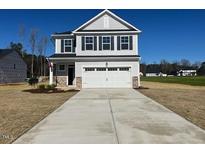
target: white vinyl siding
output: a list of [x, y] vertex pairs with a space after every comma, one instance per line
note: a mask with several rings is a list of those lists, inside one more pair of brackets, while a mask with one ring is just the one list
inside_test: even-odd
[[105, 15], [107, 14], [104, 15], [96, 20], [91, 24], [90, 24], [83, 29], [85, 30], [89, 30], [98, 29], [96, 30], [109, 29], [107, 28], [112, 29], [125, 29], [125, 30], [129, 29], [128, 27], [120, 22], [109, 15]]
[[61, 39], [55, 39], [55, 53], [61, 53]]

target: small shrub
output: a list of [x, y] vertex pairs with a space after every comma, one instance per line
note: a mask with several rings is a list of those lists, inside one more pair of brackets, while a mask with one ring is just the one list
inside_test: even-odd
[[50, 85], [54, 88], [56, 88], [56, 84], [54, 84]]
[[38, 85], [38, 89], [44, 90], [46, 87], [46, 85], [44, 84], [40, 84], [42, 85]]
[[51, 89], [51, 85], [46, 85], [46, 89]]
[[28, 80], [29, 85], [32, 85], [30, 86], [34, 85], [35, 86], [38, 82], [38, 78], [34, 77], [30, 78]]
[[54, 84], [50, 85], [48, 85], [47, 84], [46, 89], [51, 90], [55, 89], [56, 85]]

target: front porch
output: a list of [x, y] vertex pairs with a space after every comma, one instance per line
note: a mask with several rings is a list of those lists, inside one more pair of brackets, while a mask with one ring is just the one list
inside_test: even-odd
[[75, 62], [51, 62], [49, 72], [49, 84], [55, 84], [60, 87], [66, 87], [75, 88], [76, 86], [75, 69]]
[[76, 89], [89, 88], [139, 88], [140, 86], [139, 67], [139, 62], [137, 61], [129, 61], [115, 60], [117, 61], [112, 60], [106, 61], [106, 59], [100, 57], [101, 59], [100, 60], [92, 59], [81, 57], [83, 59], [54, 59], [51, 64], [50, 70], [49, 83], [51, 84], [55, 84], [59, 87], [71, 87]]

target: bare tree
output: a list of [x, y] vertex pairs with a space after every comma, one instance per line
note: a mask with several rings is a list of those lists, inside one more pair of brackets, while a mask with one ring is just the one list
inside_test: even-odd
[[[21, 44], [23, 45], [23, 44], [25, 37], [25, 28], [23, 24], [21, 24], [20, 26], [19, 24], [19, 29], [18, 33], [20, 40]], [[23, 49], [21, 53], [22, 57], [24, 56]]]
[[31, 29], [30, 37], [29, 42], [31, 47], [32, 55], [31, 71], [32, 78], [34, 74], [34, 56], [36, 48], [37, 38], [38, 30], [36, 29]]
[[185, 67], [182, 69], [186, 69], [186, 68], [191, 66], [191, 64], [189, 60], [185, 59], [181, 59], [180, 64], [183, 66], [181, 67]]
[[46, 61], [45, 56], [46, 58], [46, 53], [48, 42], [48, 38], [46, 35], [43, 39], [43, 56], [44, 56], [43, 60], [44, 70], [43, 68], [44, 72], [44, 77], [46, 74]]
[[40, 73], [39, 71], [41, 77], [43, 73], [43, 65], [42, 64], [43, 62], [42, 58], [44, 49], [44, 38], [41, 38], [38, 43], [38, 48], [37, 46], [40, 60]]
[[198, 69], [199, 69], [202, 63], [203, 62], [197, 61], [193, 63], [192, 66], [193, 68]]

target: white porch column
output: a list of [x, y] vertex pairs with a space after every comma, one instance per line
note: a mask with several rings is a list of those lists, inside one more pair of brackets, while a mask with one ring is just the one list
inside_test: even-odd
[[140, 81], [140, 74], [138, 74], [138, 87], [140, 87], [141, 86]]
[[49, 83], [50, 85], [53, 84], [53, 63], [51, 61], [49, 68]]

